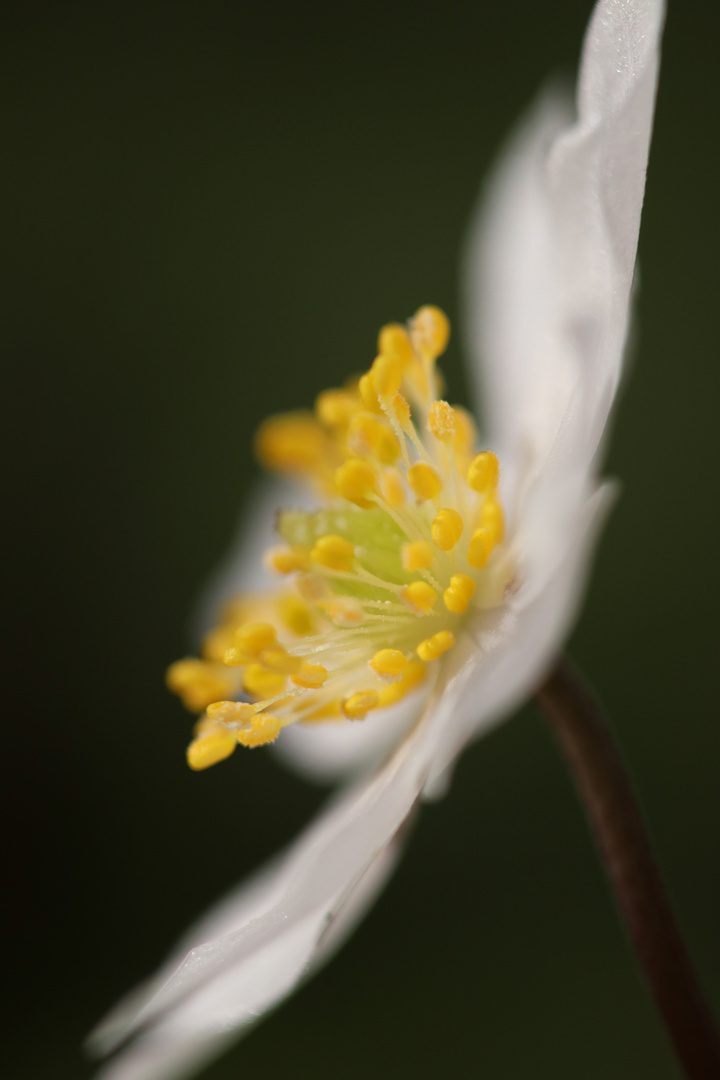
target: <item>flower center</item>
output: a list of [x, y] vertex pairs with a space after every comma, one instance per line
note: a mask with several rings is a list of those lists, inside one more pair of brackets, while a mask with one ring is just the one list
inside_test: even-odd
[[289, 723], [363, 719], [371, 711], [398, 703], [425, 679], [432, 664], [454, 646], [460, 625], [470, 608], [488, 608], [501, 603], [508, 580], [508, 560], [503, 557], [504, 515], [498, 492], [499, 464], [492, 451], [475, 452], [476, 428], [467, 411], [439, 399], [440, 379], [434, 364], [448, 342], [449, 323], [439, 308], [422, 307], [406, 327], [393, 323], [380, 330], [378, 355], [366, 375], [318, 396], [314, 413], [292, 413], [268, 419], [257, 434], [256, 450], [263, 465], [311, 484], [324, 504], [317, 512], [282, 511], [277, 522], [282, 544], [266, 552], [266, 564], [291, 585], [270, 595], [240, 597], [226, 608], [221, 622], [205, 639], [202, 659], [183, 659], [169, 668], [168, 683], [190, 709], [202, 713], [187, 753], [189, 766], [200, 770], [230, 755], [238, 743], [251, 747], [272, 742]]

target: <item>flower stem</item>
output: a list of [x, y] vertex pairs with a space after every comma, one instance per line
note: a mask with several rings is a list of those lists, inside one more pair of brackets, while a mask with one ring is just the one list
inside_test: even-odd
[[547, 718], [568, 763], [595, 837], [622, 919], [685, 1073], [690, 1080], [720, 1080], [720, 1045], [711, 1014], [697, 980], [675, 920], [652, 851], [643, 821], [618, 749], [595, 701], [566, 661], [560, 660], [535, 697]]

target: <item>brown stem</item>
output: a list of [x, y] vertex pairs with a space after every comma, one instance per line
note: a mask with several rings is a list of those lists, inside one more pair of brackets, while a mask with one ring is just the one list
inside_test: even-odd
[[535, 697], [549, 721], [566, 758], [598, 844], [605, 867], [622, 918], [677, 1053], [689, 1080], [720, 1080], [720, 1043], [710, 1014], [676, 925], [629, 780], [614, 742], [595, 701], [567, 663], [561, 659]]

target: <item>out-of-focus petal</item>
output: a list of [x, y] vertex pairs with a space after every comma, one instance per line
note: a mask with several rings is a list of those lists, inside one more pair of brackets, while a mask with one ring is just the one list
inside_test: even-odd
[[568, 123], [568, 102], [557, 92], [546, 94], [516, 134], [491, 179], [471, 237], [466, 260], [467, 329], [489, 440], [513, 468], [509, 483], [521, 469], [557, 469], [587, 475], [600, 444], [621, 371], [659, 63], [658, 45], [664, 18], [663, 0], [602, 0], [596, 7], [586, 35], [580, 67], [576, 122]]
[[229, 550], [211, 576], [203, 592], [193, 618], [193, 633], [196, 640], [217, 623], [218, 613], [229, 598], [242, 592], [257, 592], [278, 588], [279, 577], [265, 568], [263, 557], [266, 550], [279, 542], [275, 526], [279, 509], [308, 509], [317, 504], [305, 489], [273, 476], [256, 484], [243, 505], [235, 536]]

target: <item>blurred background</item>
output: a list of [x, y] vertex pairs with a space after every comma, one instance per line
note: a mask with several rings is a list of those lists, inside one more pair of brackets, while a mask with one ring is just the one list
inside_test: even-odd
[[[164, 668], [189, 649], [188, 616], [209, 573], [223, 554], [256, 471], [250, 452], [253, 430], [268, 413], [301, 405], [372, 361], [377, 328], [433, 301], [459, 325], [459, 253], [480, 184], [505, 134], [550, 73], [573, 74], [591, 4], [574, 0], [296, 5], [245, 1], [232, 4], [26, 4], [4, 18], [0, 40], [3, 237], [2, 266], [7, 555], [6, 715], [2, 744], [4, 959], [8, 1027], [0, 1051], [4, 1076], [26, 1080], [90, 1077], [80, 1040], [118, 995], [151, 970], [192, 916], [295, 835], [327, 794], [282, 769], [270, 752], [242, 753], [208, 773], [191, 774], [183, 758], [192, 720], [163, 687]], [[447, 799], [422, 811], [398, 872], [371, 914], [334, 962], [203, 1077], [456, 1076], [676, 1080], [680, 1075], [626, 945], [568, 777], [539, 714], [530, 706], [464, 755]], [[716, 474], [720, 442], [718, 139], [720, 7], [711, 0], [671, 4], [642, 232], [639, 349], [618, 413], [607, 467], [624, 489], [602, 542], [587, 602], [568, 649], [601, 696], [635, 776], [677, 912], [714, 1008], [720, 1013], [720, 733], [717, 702], [720, 592]], [[456, 333], [444, 363], [451, 401], [467, 398], [462, 341]]]

